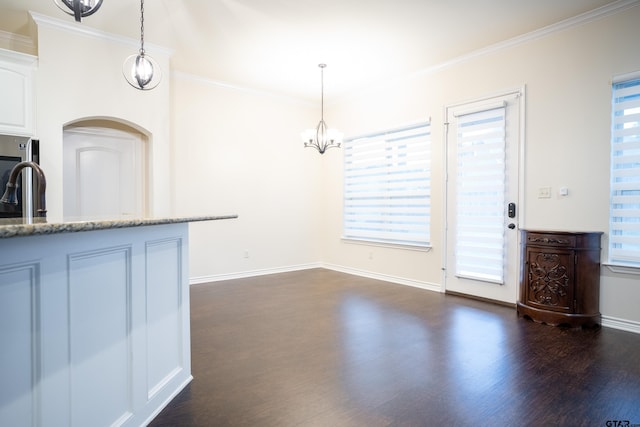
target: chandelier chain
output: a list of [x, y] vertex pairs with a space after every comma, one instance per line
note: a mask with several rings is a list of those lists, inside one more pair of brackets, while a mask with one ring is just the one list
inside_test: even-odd
[[326, 65], [322, 64], [320, 65], [321, 73], [321, 120], [324, 121], [323, 117], [324, 107], [324, 81], [323, 74], [325, 66]]
[[141, 0], [141, 6], [140, 8], [141, 12], [141, 16], [140, 20], [141, 24], [140, 28], [141, 36], [141, 40], [140, 55], [144, 55], [145, 52], [144, 47], [144, 0]]

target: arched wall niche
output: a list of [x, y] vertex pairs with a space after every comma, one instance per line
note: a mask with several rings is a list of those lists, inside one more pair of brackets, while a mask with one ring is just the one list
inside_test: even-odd
[[148, 214], [149, 196], [149, 170], [150, 136], [148, 131], [134, 123], [117, 118], [105, 117], [88, 117], [68, 122], [63, 128], [63, 215], [67, 218], [122, 218], [143, 217]]
[[87, 117], [76, 119], [67, 123], [62, 127], [65, 129], [75, 127], [98, 127], [107, 128], [130, 132], [136, 132], [146, 136], [147, 136], [151, 133], [144, 128], [128, 120], [115, 117], [108, 117], [101, 116], [97, 117]]

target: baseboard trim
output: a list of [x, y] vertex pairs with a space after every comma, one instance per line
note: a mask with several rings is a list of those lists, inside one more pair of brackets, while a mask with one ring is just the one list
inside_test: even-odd
[[147, 425], [160, 414], [164, 408], [166, 408], [169, 404], [188, 384], [192, 382], [194, 376], [190, 375], [167, 397], [149, 416], [141, 425]]
[[290, 266], [286, 266], [266, 269], [253, 270], [215, 275], [195, 277], [189, 278], [189, 285], [208, 283], [228, 280], [239, 279], [258, 276], [296, 271], [323, 267], [322, 263], [310, 263], [308, 264], [303, 264]]
[[617, 329], [634, 333], [640, 334], [640, 322], [626, 319], [622, 319], [603, 315], [602, 318], [602, 326], [610, 328]]
[[389, 275], [371, 272], [369, 271], [351, 268], [334, 264], [323, 264], [322, 267], [327, 269], [363, 277], [395, 283], [441, 293], [443, 292], [440, 285], [431, 283]]
[[192, 285], [223, 281], [265, 275], [290, 272], [318, 268], [325, 268], [327, 269], [363, 277], [395, 283], [441, 293], [443, 292], [440, 285], [432, 283], [372, 272], [343, 266], [334, 264], [313, 263], [288, 266], [266, 269], [254, 270], [216, 275], [193, 277], [189, 279], [189, 284]]
[[[354, 275], [409, 286], [440, 293], [445, 293], [439, 284], [414, 280], [400, 277], [372, 272], [365, 270], [357, 269], [334, 264], [317, 263], [312, 263], [288, 266], [223, 274], [190, 278], [189, 283], [191, 285], [223, 281], [265, 275], [297, 271], [318, 268], [323, 268]], [[602, 315], [602, 326], [605, 327], [640, 334], [640, 322]], [[489, 300], [488, 302], [496, 303], [511, 306], [511, 304], [503, 303], [499, 301]], [[470, 297], [467, 295], [459, 295], [465, 297]], [[446, 292], [452, 294], [456, 294], [453, 292]]]

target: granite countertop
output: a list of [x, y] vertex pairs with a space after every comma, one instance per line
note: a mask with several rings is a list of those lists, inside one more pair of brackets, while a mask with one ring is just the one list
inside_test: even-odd
[[100, 219], [77, 218], [67, 219], [33, 218], [32, 221], [26, 221], [21, 218], [0, 218], [0, 239], [5, 238], [75, 232], [144, 226], [168, 224], [191, 222], [209, 221], [238, 218], [238, 215], [222, 215], [220, 216], [163, 217], [151, 218], [134, 218]]

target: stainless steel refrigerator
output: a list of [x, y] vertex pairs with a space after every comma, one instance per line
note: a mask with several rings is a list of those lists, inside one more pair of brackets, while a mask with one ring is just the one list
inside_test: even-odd
[[[39, 163], [40, 159], [39, 146], [39, 141], [28, 137], [7, 135], [0, 135], [0, 196], [4, 193], [6, 185], [8, 181], [11, 170], [18, 164], [25, 161], [31, 161]], [[23, 169], [19, 179], [20, 191], [18, 191], [18, 205], [0, 203], [0, 218], [15, 218], [31, 216], [36, 210], [38, 201], [33, 198], [33, 180], [31, 168]]]

